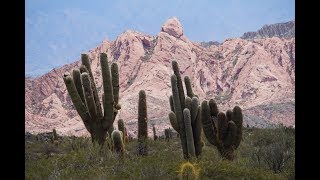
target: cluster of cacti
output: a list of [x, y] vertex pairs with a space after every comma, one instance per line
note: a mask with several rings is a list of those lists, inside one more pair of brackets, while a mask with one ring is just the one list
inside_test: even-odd
[[140, 90], [139, 94], [138, 111], [138, 144], [139, 142], [138, 149], [138, 154], [141, 155], [147, 155], [148, 153], [147, 143], [148, 133], [148, 129], [147, 120], [148, 122], [147, 115], [147, 108], [146, 95], [144, 90]]
[[194, 166], [194, 165], [189, 162], [185, 162], [187, 163], [183, 163], [180, 167], [179, 172], [178, 170], [179, 174], [178, 175], [180, 180], [197, 180], [199, 177], [199, 169]]
[[164, 132], [165, 136], [165, 139], [168, 143], [171, 138], [172, 140], [172, 132], [171, 128], [167, 128], [167, 130], [166, 128]]
[[118, 67], [116, 63], [112, 63], [110, 71], [109, 67], [107, 55], [108, 54], [102, 53], [100, 55], [100, 62], [102, 74], [103, 84], [103, 88], [104, 92], [102, 96], [103, 108], [103, 112], [99, 98], [98, 92], [95, 84], [93, 74], [90, 65], [89, 58], [87, 54], [82, 54], [81, 57], [82, 64], [80, 69], [74, 69], [71, 75], [64, 75], [63, 78], [69, 94], [75, 108], [83, 121], [86, 128], [91, 135], [92, 141], [102, 145], [104, 144], [108, 130], [110, 136], [111, 129], [109, 129], [113, 127], [113, 123], [118, 112], [121, 107], [118, 103], [119, 97], [119, 78]]
[[154, 140], [155, 142], [158, 138], [158, 136], [156, 134], [156, 129], [154, 124], [153, 127], [153, 134]]
[[123, 140], [124, 144], [126, 142], [128, 142], [128, 138], [126, 126], [125, 125], [123, 119], [119, 119], [118, 122], [118, 130], [122, 132], [123, 136]]
[[201, 128], [202, 130], [200, 119], [200, 107], [198, 97], [193, 93], [190, 80], [187, 75], [184, 79], [185, 83], [187, 92], [187, 97], [185, 97], [183, 86], [179, 70], [178, 64], [176, 61], [172, 61], [172, 65], [174, 73], [171, 77], [172, 94], [169, 99], [170, 103], [171, 111], [169, 114], [169, 119], [172, 126], [175, 130], [179, 133], [183, 152], [184, 158], [187, 159], [191, 157], [198, 157], [201, 153], [203, 144], [201, 138]]
[[201, 104], [201, 120], [203, 127], [204, 134], [208, 141], [215, 146], [216, 146], [222, 157], [229, 160], [234, 160], [234, 150], [238, 148], [242, 139], [242, 129], [243, 117], [241, 108], [237, 106], [233, 107], [233, 111], [229, 110], [225, 113], [219, 111], [217, 105], [215, 101], [211, 99], [210, 101], [203, 101]]
[[119, 157], [124, 158], [125, 151], [124, 146], [123, 135], [122, 131], [114, 130], [111, 135], [113, 144], [113, 147], [116, 152], [119, 156]]

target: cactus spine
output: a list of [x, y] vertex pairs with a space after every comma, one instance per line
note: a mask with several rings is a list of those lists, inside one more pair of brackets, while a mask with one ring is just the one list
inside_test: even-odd
[[217, 105], [215, 101], [211, 99], [208, 104], [208, 101], [203, 101], [201, 104], [201, 120], [203, 127], [204, 134], [208, 141], [215, 146], [216, 146], [222, 157], [228, 160], [233, 160], [235, 156], [234, 153], [235, 149], [237, 149], [242, 139], [242, 127], [243, 119], [241, 107], [235, 106], [233, 110], [234, 111], [228, 110], [226, 114], [218, 111]]
[[111, 135], [114, 149], [119, 156], [120, 158], [124, 158], [124, 153], [125, 149], [124, 148], [123, 135], [121, 131], [115, 130], [114, 130]]
[[147, 110], [146, 95], [144, 90], [140, 90], [139, 94], [138, 111], [138, 140], [139, 144], [138, 147], [138, 151], [139, 155], [146, 155], [148, 154], [147, 147], [148, 129], [147, 122], [148, 121], [147, 116]]
[[172, 61], [172, 65], [174, 73], [171, 77], [172, 94], [169, 99], [171, 110], [169, 114], [169, 119], [172, 126], [178, 133], [180, 138], [183, 152], [184, 159], [188, 159], [192, 157], [198, 157], [201, 153], [203, 144], [201, 138], [201, 128], [202, 130], [201, 123], [199, 117], [199, 103], [198, 99], [194, 94], [191, 87], [190, 78], [187, 76], [184, 78], [187, 91], [187, 97], [185, 97], [182, 83], [178, 65], [177, 61]]
[[91, 134], [92, 142], [96, 142], [100, 145], [103, 145], [108, 131], [112, 126], [118, 111], [122, 107], [118, 104], [119, 90], [119, 76], [117, 64], [112, 63], [111, 68], [111, 74], [109, 68], [107, 56], [105, 53], [100, 53], [100, 60], [103, 82], [103, 95], [102, 99], [104, 112], [102, 109], [93, 75], [90, 64], [89, 58], [87, 54], [82, 54], [81, 57], [82, 64], [79, 70], [73, 70], [72, 75], [64, 75], [63, 79], [74, 106], [83, 121], [86, 128], [89, 132]]
[[199, 177], [199, 172], [200, 170], [194, 166], [194, 165], [189, 162], [185, 162], [187, 163], [183, 163], [180, 167], [179, 172], [178, 170], [179, 174], [179, 179], [182, 180], [197, 180]]

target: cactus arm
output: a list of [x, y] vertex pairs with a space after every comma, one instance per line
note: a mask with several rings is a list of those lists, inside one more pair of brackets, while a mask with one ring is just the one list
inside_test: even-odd
[[198, 109], [197, 115], [195, 119], [195, 121], [193, 125], [192, 124], [193, 130], [194, 142], [195, 150], [195, 154], [197, 158], [202, 152], [202, 148], [203, 144], [201, 137], [202, 130], [202, 126], [200, 118], [200, 109], [198, 106], [197, 111]]
[[203, 129], [205, 136], [210, 143], [216, 146], [218, 143], [218, 141], [216, 133], [214, 127], [213, 121], [211, 119], [210, 112], [210, 108], [207, 101], [203, 101], [201, 104], [201, 114], [200, 116], [203, 128]]
[[186, 98], [185, 96], [185, 108], [189, 109], [190, 112], [191, 110], [191, 98], [187, 96]]
[[192, 129], [191, 123], [191, 119], [190, 110], [187, 108], [185, 108], [183, 112], [185, 125], [186, 138], [187, 146], [188, 158], [193, 157], [195, 157], [195, 152], [194, 141]]
[[209, 104], [211, 115], [211, 116], [216, 117], [217, 117], [217, 116], [219, 112], [216, 102], [212, 99], [209, 100]]
[[98, 93], [95, 82], [94, 81], [93, 72], [92, 74], [91, 66], [89, 60], [89, 56], [86, 54], [81, 54], [81, 59], [82, 63], [86, 68], [89, 74], [91, 83], [92, 90], [95, 103], [96, 104], [97, 114], [99, 118], [102, 118], [103, 114], [102, 113], [101, 104], [99, 98]]
[[108, 62], [107, 56], [105, 53], [101, 53], [100, 57], [100, 61], [102, 74], [103, 81], [104, 95], [104, 105], [103, 103], [104, 109], [104, 116], [102, 122], [103, 128], [108, 129], [113, 125], [114, 120], [113, 116], [114, 110], [114, 105], [113, 90], [111, 80], [111, 76], [109, 67]]
[[81, 79], [83, 86], [83, 90], [85, 94], [85, 99], [87, 107], [89, 111], [90, 115], [92, 119], [93, 120], [97, 120], [97, 112], [95, 103], [91, 86], [90, 78], [88, 74], [87, 73], [83, 73], [82, 75], [81, 73]]
[[228, 122], [232, 120], [232, 116], [233, 112], [231, 110], [227, 110], [226, 115], [227, 120]]
[[194, 97], [193, 97], [191, 101], [191, 119], [192, 125], [194, 125], [196, 120], [197, 115], [199, 107], [199, 102], [198, 98]]
[[225, 138], [227, 134], [228, 123], [227, 120], [226, 116], [223, 112], [219, 112], [218, 115], [218, 138], [223, 141]]
[[190, 79], [187, 75], [186, 77], [185, 75], [184, 80], [187, 92], [187, 96], [191, 98], [195, 97], [194, 96], [194, 93], [193, 93]]
[[180, 74], [178, 63], [174, 60], [173, 59], [172, 64], [173, 69], [175, 76], [176, 74], [177, 84], [178, 91], [182, 111], [185, 107], [185, 98], [183, 86]]
[[113, 93], [114, 97], [114, 101], [115, 105], [117, 105], [119, 101], [119, 78], [118, 65], [116, 63], [112, 63], [111, 67], [112, 81]]
[[81, 65], [79, 69], [80, 69], [80, 72], [81, 74], [85, 72], [89, 74], [89, 72], [87, 68], [85, 67], [87, 66]]
[[242, 139], [242, 133], [243, 121], [243, 117], [241, 108], [239, 106], [235, 106], [233, 110], [232, 119], [233, 117], [232, 121], [233, 120], [237, 127], [237, 131], [235, 145], [236, 149], [239, 146]]
[[174, 107], [176, 118], [179, 125], [179, 130], [181, 131], [177, 132], [180, 134], [181, 144], [183, 150], [184, 158], [187, 158], [187, 153], [188, 155], [187, 148], [186, 137], [185, 130], [185, 126], [183, 117], [183, 113], [181, 107], [179, 94], [179, 90], [177, 86], [177, 77], [176, 75], [172, 75], [171, 78], [172, 91]]
[[83, 103], [85, 104], [85, 100], [83, 91], [82, 87], [80, 70], [76, 69], [75, 68], [72, 72], [72, 77], [78, 93]]
[[68, 92], [70, 96], [74, 106], [79, 115], [83, 121], [86, 128], [89, 132], [91, 132], [90, 121], [91, 123], [91, 118], [89, 113], [86, 107], [82, 101], [78, 93], [75, 85], [73, 80], [71, 76], [64, 76], [63, 79], [66, 86]]
[[224, 145], [225, 147], [229, 147], [234, 144], [234, 143], [236, 140], [237, 132], [237, 128], [236, 124], [232, 121], [229, 121], [228, 124], [228, 130], [227, 128], [228, 133], [224, 141]]
[[171, 94], [169, 98], [169, 99], [171, 111], [175, 112], [174, 109], [173, 98]]
[[169, 118], [171, 125], [173, 128], [174, 129], [179, 133], [180, 131], [179, 125], [177, 121], [177, 119], [175, 113], [171, 111], [169, 114]]

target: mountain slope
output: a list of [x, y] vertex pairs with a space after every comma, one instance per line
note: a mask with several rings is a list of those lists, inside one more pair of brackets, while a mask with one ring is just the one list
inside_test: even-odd
[[[219, 45], [212, 45], [205, 47], [199, 43], [189, 41], [184, 35], [182, 26], [177, 18], [171, 18], [163, 25], [160, 32], [154, 37], [141, 33], [129, 30], [118, 36], [116, 40], [111, 42], [107, 40], [103, 41], [101, 45], [87, 52], [92, 62], [92, 68], [101, 100], [102, 80], [99, 59], [99, 55], [102, 51], [107, 53], [110, 61], [118, 62], [120, 74], [120, 103], [122, 107], [116, 119], [122, 118], [127, 123], [129, 132], [135, 136], [137, 129], [137, 116], [138, 94], [141, 89], [146, 90], [149, 122], [149, 131], [151, 135], [151, 125], [156, 124], [159, 132], [170, 126], [167, 116], [170, 110], [169, 103], [169, 97], [171, 93], [170, 77], [173, 73], [170, 63], [173, 59], [177, 60], [183, 77], [188, 75], [192, 82], [194, 92], [200, 96], [201, 100], [213, 98], [219, 103], [219, 108], [224, 111], [237, 105], [244, 109], [244, 123], [253, 126], [267, 126], [271, 124], [280, 122], [286, 125], [295, 125], [294, 120], [295, 54], [295, 38], [286, 39], [275, 37], [250, 41], [240, 38], [228, 39]], [[43, 76], [33, 79], [26, 79], [26, 101], [25, 118], [26, 131], [35, 132], [51, 131], [54, 127], [61, 134], [88, 135], [82, 122], [74, 109], [62, 79], [63, 73], [69, 73], [80, 65], [80, 61], [75, 62], [53, 70]], [[285, 117], [279, 107], [288, 106]], [[270, 104], [277, 104], [273, 110], [269, 110]]]
[[267, 38], [274, 37], [287, 38], [291, 38], [295, 37], [295, 20], [283, 23], [279, 23], [268, 25], [263, 26], [262, 28], [255, 32], [245, 32], [241, 38], [246, 39]]

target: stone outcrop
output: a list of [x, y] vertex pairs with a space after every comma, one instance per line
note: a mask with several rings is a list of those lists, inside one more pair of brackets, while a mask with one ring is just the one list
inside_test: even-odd
[[[99, 54], [103, 52], [108, 53], [109, 61], [118, 62], [120, 77], [120, 103], [122, 107], [115, 121], [115, 126], [119, 118], [123, 119], [127, 125], [128, 133], [135, 137], [137, 133], [138, 93], [142, 88], [146, 92], [149, 123], [149, 133], [152, 134], [152, 124], [157, 125], [157, 131], [161, 132], [170, 126], [168, 115], [170, 110], [169, 99], [171, 92], [170, 77], [172, 73], [171, 62], [174, 58], [179, 64], [182, 76], [188, 75], [191, 80], [194, 92], [201, 100], [213, 98], [219, 103], [219, 108], [224, 111], [237, 105], [244, 109], [244, 125], [263, 127], [279, 123], [290, 126], [295, 124], [294, 100], [295, 94], [295, 38], [286, 39], [277, 37], [249, 40], [238, 38], [228, 39], [220, 44], [205, 47], [198, 43], [189, 41], [183, 34], [182, 25], [174, 18], [169, 20], [163, 25], [162, 29], [156, 36], [152, 36], [134, 31], [129, 30], [119, 35], [114, 41], [105, 40], [97, 47], [87, 52], [92, 62], [92, 68], [100, 98], [102, 94], [102, 80], [99, 59]], [[54, 69], [48, 73], [36, 78], [26, 78], [25, 109], [25, 123], [26, 131], [36, 133], [51, 131], [54, 127], [59, 134], [72, 135], [88, 135], [80, 118], [73, 107], [62, 78], [64, 73], [68, 73], [80, 66], [80, 60], [76, 62]]]

